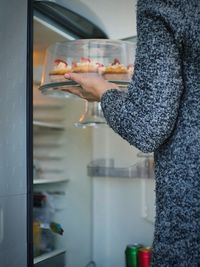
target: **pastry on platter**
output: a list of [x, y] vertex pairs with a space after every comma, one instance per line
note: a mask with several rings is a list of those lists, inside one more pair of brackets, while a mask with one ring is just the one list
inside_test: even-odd
[[132, 74], [131, 71], [134, 69], [131, 69], [131, 66], [126, 67], [125, 65], [120, 63], [120, 61], [116, 58], [115, 58], [112, 63], [106, 66], [99, 69], [99, 71], [103, 77], [107, 80], [130, 80], [130, 78]]
[[73, 62], [72, 65], [72, 72], [79, 73], [96, 73], [98, 70], [98, 64], [94, 61], [91, 60], [91, 59], [83, 57], [81, 57], [79, 62]]
[[58, 81], [65, 80], [64, 75], [65, 74], [70, 72], [79, 73], [97, 73], [101, 75], [104, 79], [109, 80], [117, 81], [120, 80], [126, 81], [130, 80], [134, 70], [133, 65], [131, 64], [126, 67], [125, 65], [120, 63], [120, 61], [116, 58], [114, 59], [112, 63], [111, 63], [106, 66], [100, 63], [85, 57], [81, 57], [79, 61], [75, 62], [74, 62], [70, 65], [65, 61], [60, 59], [56, 59], [54, 62], [55, 65], [54, 68], [49, 74], [51, 78], [51, 81]]
[[89, 59], [90, 58], [81, 57], [79, 61], [77, 62], [72, 62], [72, 64], [70, 65], [65, 61], [60, 59], [56, 59], [54, 62], [55, 65], [54, 66], [53, 70], [51, 70], [49, 74], [52, 80], [56, 81], [57, 80], [59, 81], [64, 79], [64, 74], [71, 72], [78, 73], [97, 73], [98, 71], [98, 69], [101, 64], [97, 63], [96, 62]]
[[56, 83], [56, 81], [65, 80], [64, 78], [64, 74], [68, 73], [72, 71], [72, 67], [65, 61], [60, 59], [56, 59], [54, 62], [54, 66], [53, 70], [49, 73], [51, 81], [55, 81]]

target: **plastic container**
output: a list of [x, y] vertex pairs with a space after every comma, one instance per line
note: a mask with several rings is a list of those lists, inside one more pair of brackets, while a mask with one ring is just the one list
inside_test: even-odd
[[104, 39], [79, 39], [81, 40], [69, 41], [61, 43], [56, 43], [52, 45], [47, 49], [46, 53], [41, 84], [40, 88], [44, 94], [47, 94], [64, 96], [69, 96], [67, 89], [72, 86], [80, 86], [73, 82], [64, 78], [64, 74], [68, 72], [85, 73], [92, 75], [99, 75], [108, 80], [117, 83], [119, 86], [126, 87], [133, 74], [134, 68], [135, 50], [136, 46], [135, 43], [124, 41]]
[[110, 177], [131, 178], [140, 178], [149, 179], [147, 178], [153, 179], [154, 177], [154, 171], [152, 165], [153, 159], [149, 157], [148, 159], [148, 157], [138, 161], [133, 165], [131, 166], [121, 167], [115, 166], [115, 162], [113, 158], [107, 159], [101, 158], [103, 159], [97, 159], [90, 162], [87, 167], [87, 172], [88, 176], [93, 177]]

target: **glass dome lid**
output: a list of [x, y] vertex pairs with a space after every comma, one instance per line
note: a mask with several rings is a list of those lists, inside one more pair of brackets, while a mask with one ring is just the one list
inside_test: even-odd
[[128, 84], [133, 74], [134, 68], [133, 64], [135, 59], [135, 43], [125, 41], [105, 39], [79, 39], [76, 40], [53, 44], [46, 50], [45, 63], [44, 61], [42, 80], [40, 89], [44, 94], [55, 95], [62, 94], [60, 95], [70, 97], [71, 94], [67, 92], [68, 87], [79, 86], [77, 84], [64, 78], [64, 74], [69, 72], [82, 73], [95, 73], [101, 76], [105, 79], [116, 83], [122, 87], [127, 87]]

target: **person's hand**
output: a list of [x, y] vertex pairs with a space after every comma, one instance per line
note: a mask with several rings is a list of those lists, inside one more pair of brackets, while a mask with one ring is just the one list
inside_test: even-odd
[[68, 89], [67, 90], [67, 91], [80, 97], [91, 102], [95, 101], [99, 102], [104, 92], [110, 89], [119, 89], [119, 87], [115, 84], [108, 81], [104, 79], [99, 75], [95, 73], [70, 73], [63, 76], [67, 79], [73, 80], [79, 84], [80, 84], [80, 87], [75, 87], [75, 86]]

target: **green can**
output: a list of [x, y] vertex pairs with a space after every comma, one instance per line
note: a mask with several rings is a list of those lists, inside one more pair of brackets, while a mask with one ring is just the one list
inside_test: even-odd
[[127, 246], [125, 252], [126, 267], [137, 267], [138, 250], [143, 246], [139, 244], [130, 244], [128, 245]]

